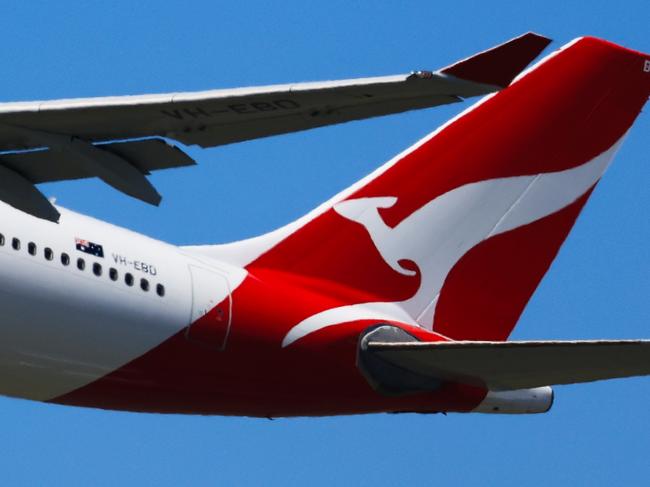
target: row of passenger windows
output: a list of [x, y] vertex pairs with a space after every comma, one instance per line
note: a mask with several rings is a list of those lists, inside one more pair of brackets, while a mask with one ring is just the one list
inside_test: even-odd
[[[103, 268], [100, 262], [96, 262], [92, 263], [92, 273], [99, 277], [103, 275]], [[130, 272], [124, 273], [124, 283], [130, 287], [134, 286], [136, 279]], [[108, 276], [113, 281], [119, 281], [119, 271], [111, 266], [108, 270]], [[67, 266], [71, 265], [71, 258], [66, 252], [60, 253], [60, 261], [62, 265]], [[54, 251], [50, 248], [46, 246], [43, 250], [43, 255], [46, 260], [51, 261], [54, 259]], [[151, 288], [149, 281], [145, 278], [140, 278], [139, 282], [139, 286], [143, 291], [148, 292]], [[27, 247], [28, 253], [33, 256], [37, 256], [37, 245], [33, 242], [28, 242]], [[84, 258], [80, 257], [76, 259], [76, 267], [81, 271], [86, 270], [86, 262]], [[21, 240], [15, 237], [11, 239], [11, 247], [15, 250], [21, 250]], [[156, 294], [162, 298], [165, 294], [165, 287], [159, 283], [155, 285]], [[5, 246], [5, 239], [4, 235], [0, 234], [0, 246]]]

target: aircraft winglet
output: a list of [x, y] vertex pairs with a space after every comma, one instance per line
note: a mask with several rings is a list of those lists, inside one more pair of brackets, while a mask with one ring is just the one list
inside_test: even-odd
[[529, 32], [504, 43], [443, 68], [440, 72], [463, 79], [480, 83], [506, 88], [518, 74], [547, 47], [551, 39], [532, 32]]

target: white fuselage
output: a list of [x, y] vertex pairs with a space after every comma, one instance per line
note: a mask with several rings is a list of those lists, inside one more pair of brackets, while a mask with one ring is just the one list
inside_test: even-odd
[[[0, 203], [0, 299], [0, 394], [46, 401], [84, 386], [136, 358], [189, 325], [212, 303], [221, 301], [228, 293], [228, 266], [216, 266], [204, 258], [197, 260], [178, 247], [60, 208], [62, 216], [59, 224], [40, 220]], [[206, 269], [205, 275], [214, 277], [209, 284], [210, 295], [199, 292], [193, 297], [191, 265]], [[76, 239], [81, 239], [101, 245], [104, 253], [103, 258], [77, 250]]]

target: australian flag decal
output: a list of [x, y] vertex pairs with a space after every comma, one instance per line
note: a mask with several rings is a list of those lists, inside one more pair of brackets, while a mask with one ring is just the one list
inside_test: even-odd
[[75, 238], [76, 249], [82, 252], [99, 257], [103, 258], [104, 254], [102, 245], [91, 242], [83, 239]]

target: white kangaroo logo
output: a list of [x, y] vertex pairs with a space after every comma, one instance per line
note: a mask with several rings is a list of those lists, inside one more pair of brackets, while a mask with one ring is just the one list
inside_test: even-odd
[[406, 275], [415, 275], [417, 272], [405, 268], [399, 264], [399, 260], [403, 259], [399, 252], [393, 252], [391, 243], [398, 238], [401, 233], [405, 233], [403, 229], [391, 228], [385, 223], [379, 213], [378, 209], [392, 207], [397, 201], [397, 197], [376, 197], [374, 198], [363, 198], [344, 201], [334, 205], [334, 210], [340, 215], [365, 227], [369, 234], [374, 244], [382, 257], [391, 268], [397, 272]]
[[361, 319], [395, 320], [431, 328], [438, 298], [446, 277], [459, 260], [471, 249], [484, 240], [530, 223], [557, 212], [571, 204], [588, 191], [599, 179], [613, 158], [621, 143], [621, 139], [607, 151], [585, 164], [568, 170], [534, 175], [494, 179], [463, 185], [435, 198], [411, 214], [393, 228], [385, 224], [378, 210], [393, 206], [397, 201], [397, 197], [376, 197], [347, 200], [335, 204], [333, 208], [341, 216], [364, 226], [377, 250], [388, 265], [403, 276], [417, 273], [398, 264], [400, 260], [409, 260], [416, 264], [422, 276], [420, 285], [414, 296], [404, 301], [395, 303], [375, 302], [343, 306], [323, 311], [307, 318], [293, 327], [284, 338], [283, 347], [310, 333], [324, 327]]

